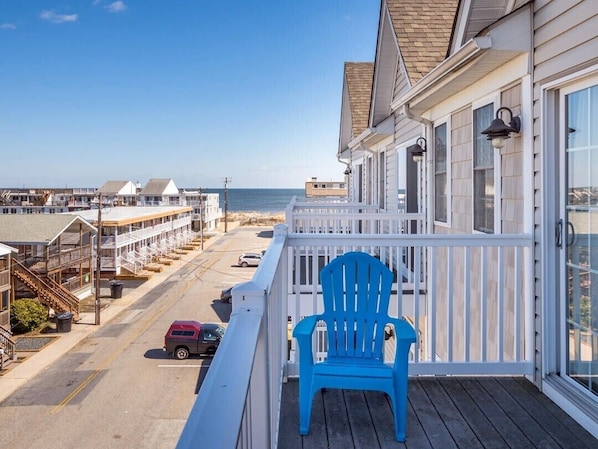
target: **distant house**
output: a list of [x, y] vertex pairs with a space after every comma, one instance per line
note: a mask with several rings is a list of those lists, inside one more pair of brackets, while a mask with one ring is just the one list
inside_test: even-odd
[[33, 295], [57, 312], [68, 311], [77, 316], [79, 311], [79, 300], [91, 296], [93, 283], [92, 242], [97, 229], [76, 215], [62, 214], [18, 214], [16, 215], [0, 215], [0, 242], [15, 248], [17, 252], [12, 259], [11, 273], [15, 287], [13, 294], [16, 299]]
[[139, 206], [177, 206], [182, 204], [179, 193], [179, 190], [172, 179], [150, 179], [139, 193]]
[[114, 206], [135, 206], [137, 203], [137, 187], [130, 181], [108, 181], [100, 187], [96, 192], [97, 195], [102, 195], [102, 202], [106, 202]]
[[343, 181], [338, 182], [330, 181], [318, 181], [317, 178], [312, 178], [305, 182], [305, 196], [308, 198], [347, 198], [347, 184]]

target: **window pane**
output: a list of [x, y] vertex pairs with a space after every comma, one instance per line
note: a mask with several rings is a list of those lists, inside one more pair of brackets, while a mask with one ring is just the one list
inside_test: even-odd
[[435, 155], [434, 159], [435, 175], [435, 183], [434, 187], [435, 191], [435, 221], [447, 222], [447, 138], [447, 125], [443, 124], [435, 128], [435, 142], [434, 147]]
[[490, 233], [494, 233], [494, 150], [491, 144], [481, 132], [490, 125], [494, 115], [494, 108], [492, 103], [481, 108], [474, 110], [473, 117], [474, 146], [473, 150], [474, 182], [474, 229], [483, 232]]
[[447, 205], [446, 182], [446, 173], [441, 174], [436, 174], [435, 179], [435, 221], [447, 222]]
[[487, 140], [487, 136], [480, 133], [491, 124], [494, 115], [493, 110], [494, 108], [492, 103], [474, 111], [474, 146], [474, 167], [493, 167], [493, 149], [491, 141]]
[[494, 233], [494, 184], [493, 169], [487, 170], [476, 170], [474, 174], [474, 189], [476, 194], [474, 198], [474, 229], [483, 232], [490, 233]]

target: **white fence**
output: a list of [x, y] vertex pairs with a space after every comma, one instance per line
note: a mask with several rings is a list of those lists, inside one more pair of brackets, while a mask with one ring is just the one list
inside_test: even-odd
[[[295, 341], [291, 342], [291, 350], [287, 361], [288, 337], [287, 316], [293, 325], [304, 316], [321, 311], [321, 291], [318, 279], [319, 269], [334, 257], [348, 251], [364, 251], [379, 256], [396, 273], [390, 315], [407, 318], [416, 328], [418, 338], [409, 367], [410, 375], [530, 375], [533, 371], [532, 237], [527, 235], [429, 235], [316, 233], [312, 234], [286, 233], [286, 225], [275, 226], [275, 236], [251, 283], [243, 284], [233, 289], [233, 314], [223, 342], [215, 357], [178, 445], [181, 449], [195, 447], [200, 441], [208, 447], [276, 448], [282, 383], [287, 376], [298, 375]], [[314, 357], [325, 358], [325, 339], [321, 333], [315, 340]]]

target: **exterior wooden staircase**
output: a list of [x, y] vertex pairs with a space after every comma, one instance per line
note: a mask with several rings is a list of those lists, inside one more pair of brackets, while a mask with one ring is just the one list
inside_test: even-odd
[[72, 314], [75, 321], [79, 320], [79, 299], [69, 291], [63, 288], [51, 279], [39, 276], [20, 262], [12, 259], [12, 275], [25, 284], [30, 290], [38, 295], [39, 301], [51, 307], [56, 313], [69, 312]]
[[3, 351], [0, 355], [0, 366], [5, 367], [9, 363], [17, 359], [16, 346], [16, 342], [12, 338], [12, 333], [0, 325], [0, 347]]

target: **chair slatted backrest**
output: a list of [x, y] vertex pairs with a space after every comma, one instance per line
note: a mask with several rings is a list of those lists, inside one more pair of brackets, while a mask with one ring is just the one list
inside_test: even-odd
[[326, 322], [328, 342], [328, 360], [341, 363], [345, 361], [349, 363], [376, 364], [383, 363], [384, 352], [384, 328], [388, 321], [388, 309], [393, 277], [392, 272], [380, 261], [367, 253], [357, 252], [350, 252], [336, 258], [320, 271], [324, 306], [322, 318]]

